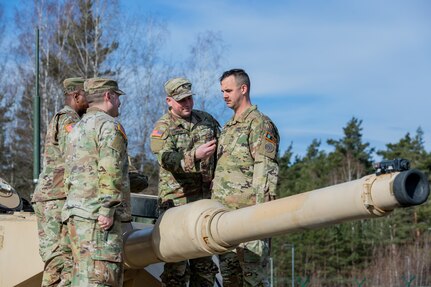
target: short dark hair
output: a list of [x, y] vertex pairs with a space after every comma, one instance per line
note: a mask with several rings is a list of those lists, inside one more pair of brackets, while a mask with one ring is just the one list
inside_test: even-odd
[[230, 69], [232, 70], [225, 71], [220, 78], [220, 82], [221, 82], [226, 78], [230, 76], [234, 76], [236, 81], [238, 85], [243, 85], [243, 84], [247, 85], [249, 91], [250, 89], [250, 79], [247, 73], [242, 69]]

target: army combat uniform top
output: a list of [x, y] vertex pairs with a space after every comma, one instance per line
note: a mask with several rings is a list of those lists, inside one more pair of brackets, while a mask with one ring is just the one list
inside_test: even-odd
[[99, 215], [113, 217], [115, 213], [121, 221], [127, 221], [131, 219], [130, 210], [130, 195], [128, 171], [127, 138], [123, 128], [115, 119], [100, 109], [93, 107], [88, 109], [86, 113], [70, 134], [70, 143], [66, 151], [66, 178], [65, 183], [68, 190], [68, 194], [62, 216], [63, 222], [71, 216], [78, 216], [84, 218], [97, 220]]
[[236, 119], [233, 118], [227, 122], [222, 130], [218, 143], [217, 158], [217, 165], [213, 182], [212, 194], [212, 198], [217, 200], [226, 206], [234, 209], [265, 202], [275, 197], [275, 190], [277, 182], [278, 171], [277, 152], [278, 154], [279, 137], [278, 130], [270, 119], [257, 110], [257, 106], [253, 105], [246, 110]]
[[151, 135], [151, 150], [156, 156], [160, 166], [159, 179], [159, 195], [161, 202], [161, 208], [164, 209], [174, 206], [178, 206], [190, 202], [205, 198], [210, 198], [209, 189], [214, 173], [215, 164], [214, 155], [206, 160], [195, 160], [195, 151], [201, 145], [209, 141], [218, 137], [219, 131], [219, 124], [211, 115], [203, 111], [193, 110], [191, 114], [191, 122], [174, 115], [169, 111], [158, 120]]
[[32, 202], [40, 202], [57, 199], [66, 199], [66, 194], [64, 188], [64, 153], [66, 145], [66, 138], [70, 131], [71, 132], [73, 127], [80, 119], [79, 115], [70, 107], [67, 105], [57, 113], [55, 115], [49, 124], [47, 134], [45, 139], [44, 160], [42, 173], [40, 174], [38, 183], [32, 198]]
[[[277, 129], [270, 119], [258, 111], [254, 105], [244, 111], [237, 119], [233, 118], [226, 123], [220, 135], [217, 156], [217, 165], [213, 182], [212, 197], [232, 209], [240, 208], [265, 202], [274, 199], [278, 173], [277, 152], [278, 154], [279, 135]], [[240, 244], [235, 253], [229, 252], [219, 255], [219, 264], [224, 286], [229, 287], [244, 286], [269, 286], [267, 269], [270, 246], [269, 240], [258, 240]]]

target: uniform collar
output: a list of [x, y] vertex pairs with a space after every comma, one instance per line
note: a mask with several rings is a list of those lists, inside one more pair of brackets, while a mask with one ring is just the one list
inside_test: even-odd
[[232, 118], [225, 124], [228, 126], [233, 125], [237, 123], [245, 122], [247, 118], [250, 114], [253, 111], [257, 109], [257, 106], [255, 105], [253, 105], [248, 108], [236, 119], [234, 117], [236, 116], [232, 116]]
[[92, 113], [101, 112], [106, 113], [105, 111], [97, 107], [89, 107], [86, 112], [87, 113]]
[[75, 114], [79, 117], [80, 117], [78, 113], [71, 107], [69, 105], [65, 105], [62, 109], [62, 111], [66, 111], [71, 112]]
[[195, 110], [192, 110], [190, 118], [191, 118], [191, 121], [184, 119], [173, 114], [170, 109], [169, 109], [168, 113], [175, 125], [176, 126], [181, 126], [185, 127], [190, 126], [191, 123], [193, 125], [201, 121], [201, 119], [198, 114], [193, 111]]

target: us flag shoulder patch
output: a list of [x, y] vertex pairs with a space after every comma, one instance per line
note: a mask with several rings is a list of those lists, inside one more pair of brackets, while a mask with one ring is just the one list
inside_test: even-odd
[[161, 137], [163, 134], [163, 132], [159, 130], [155, 129], [154, 129], [151, 134], [151, 137]]

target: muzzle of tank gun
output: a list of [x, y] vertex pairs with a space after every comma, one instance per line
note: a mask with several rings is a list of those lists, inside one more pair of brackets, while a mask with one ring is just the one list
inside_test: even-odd
[[406, 171], [400, 172], [395, 178], [393, 184], [393, 189], [394, 195], [397, 200], [402, 207], [407, 207], [412, 206], [419, 205], [425, 202], [428, 197], [430, 192], [429, 183], [425, 174], [417, 169], [412, 169]]

